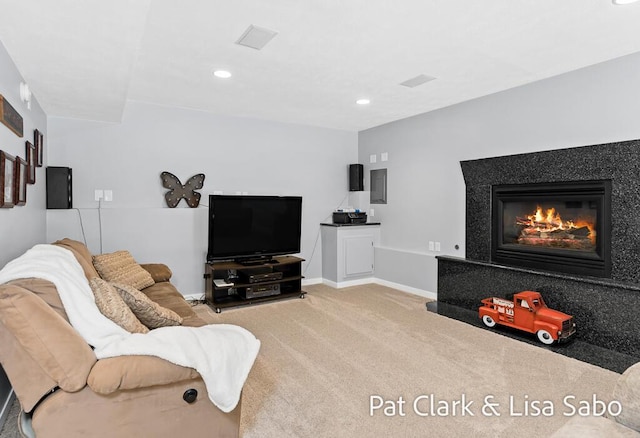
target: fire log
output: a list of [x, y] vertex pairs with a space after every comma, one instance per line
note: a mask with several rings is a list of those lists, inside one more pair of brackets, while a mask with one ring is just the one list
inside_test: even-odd
[[569, 232], [573, 235], [577, 237], [585, 237], [585, 238], [589, 236], [590, 232], [589, 228], [586, 226], [582, 226], [584, 227], [581, 227], [569, 230]]

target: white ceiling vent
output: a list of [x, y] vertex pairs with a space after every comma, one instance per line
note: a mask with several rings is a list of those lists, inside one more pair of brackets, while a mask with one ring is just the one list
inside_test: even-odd
[[277, 32], [264, 28], [258, 27], [259, 26], [250, 25], [247, 29], [242, 35], [236, 42], [237, 44], [249, 47], [255, 49], [260, 50], [278, 34]]
[[412, 88], [416, 87], [425, 83], [437, 79], [434, 77], [423, 74], [422, 74], [407, 80], [401, 83], [400, 84], [400, 85]]

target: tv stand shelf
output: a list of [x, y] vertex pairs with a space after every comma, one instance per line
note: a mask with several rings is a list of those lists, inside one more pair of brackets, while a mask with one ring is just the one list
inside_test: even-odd
[[[293, 256], [282, 256], [257, 264], [247, 265], [232, 261], [205, 263], [205, 302], [219, 314], [224, 308], [249, 305], [295, 297], [304, 298], [306, 292], [302, 291], [302, 263], [304, 259]], [[223, 285], [215, 284], [218, 279]]]

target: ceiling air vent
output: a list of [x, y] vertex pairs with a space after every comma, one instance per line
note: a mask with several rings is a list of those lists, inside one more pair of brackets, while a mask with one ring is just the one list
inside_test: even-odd
[[277, 35], [277, 32], [265, 28], [257, 27], [259, 26], [250, 25], [247, 29], [242, 35], [235, 43], [241, 45], [255, 49], [260, 50]]
[[400, 85], [412, 88], [416, 87], [425, 83], [437, 79], [434, 77], [423, 74], [422, 74], [407, 80], [401, 83], [400, 84]]

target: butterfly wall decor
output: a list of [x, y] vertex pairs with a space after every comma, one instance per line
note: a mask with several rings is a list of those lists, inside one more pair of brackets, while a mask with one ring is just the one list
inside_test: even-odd
[[164, 188], [171, 189], [165, 193], [165, 197], [168, 207], [174, 208], [179, 204], [180, 200], [184, 198], [189, 206], [192, 208], [198, 207], [201, 196], [201, 194], [195, 191], [202, 188], [204, 183], [205, 175], [201, 173], [193, 176], [187, 180], [186, 184], [183, 185], [177, 177], [169, 172], [164, 171], [161, 174], [162, 183]]

